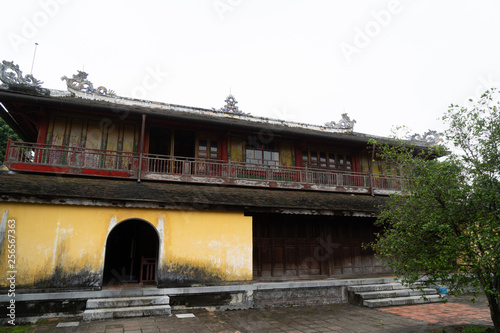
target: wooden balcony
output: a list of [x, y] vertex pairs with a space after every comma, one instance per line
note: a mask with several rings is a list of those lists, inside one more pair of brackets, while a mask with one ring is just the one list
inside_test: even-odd
[[172, 156], [145, 154], [86, 148], [61, 146], [9, 141], [6, 153], [5, 165], [12, 171], [23, 171], [64, 174], [126, 178], [141, 180], [147, 180], [258, 187], [356, 193], [387, 195], [394, 192], [402, 192], [403, 180], [399, 177], [355, 172], [335, 171], [297, 167], [288, 167], [282, 166], [272, 167], [236, 162], [216, 160], [200, 159]]

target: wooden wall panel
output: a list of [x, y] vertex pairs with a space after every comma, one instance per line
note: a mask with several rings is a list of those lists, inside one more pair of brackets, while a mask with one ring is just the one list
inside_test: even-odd
[[64, 145], [65, 143], [66, 131], [68, 120], [67, 118], [63, 117], [54, 117], [52, 128], [51, 136], [51, 140], [50, 144], [55, 145]]
[[88, 122], [85, 145], [85, 148], [88, 148], [101, 149], [101, 144], [102, 140], [103, 132], [99, 125], [99, 121], [93, 120], [89, 120]]
[[105, 148], [106, 150], [110, 150], [117, 151], [118, 149], [119, 133], [119, 129], [120, 128], [113, 126], [107, 130], [107, 134]]
[[84, 123], [83, 119], [72, 119], [71, 122], [71, 126], [70, 130], [68, 146], [73, 147], [81, 147], [83, 131], [83, 123]]
[[360, 172], [367, 173], [370, 171], [370, 162], [371, 156], [367, 153], [362, 153], [359, 155], [360, 171]]
[[253, 217], [254, 257], [254, 279], [272, 280], [338, 277], [360, 277], [381, 274], [383, 270], [384, 262], [375, 258], [374, 254], [371, 250], [363, 248], [363, 244], [372, 241], [375, 230], [373, 223], [375, 219], [361, 218], [308, 216], [292, 215], [273, 215], [259, 214]]
[[56, 152], [47, 157], [55, 164], [66, 164], [71, 158], [71, 164], [88, 168], [105, 166], [111, 169], [126, 169], [130, 167], [132, 163], [132, 157], [111, 156], [103, 157], [102, 153], [97, 150], [103, 149], [115, 151], [136, 152], [138, 147], [138, 124], [124, 123], [119, 121], [113, 122], [108, 118], [106, 122], [97, 118], [93, 119], [88, 119], [82, 116], [69, 117], [54, 115], [49, 124], [47, 139], [47, 144], [59, 145], [71, 147], [82, 147], [95, 150], [88, 151], [83, 154], [80, 152], [71, 152], [66, 153]]
[[122, 151], [129, 152], [133, 152], [137, 151], [138, 142], [137, 139], [137, 135], [135, 126], [125, 124], [123, 127], [123, 136], [122, 147]]

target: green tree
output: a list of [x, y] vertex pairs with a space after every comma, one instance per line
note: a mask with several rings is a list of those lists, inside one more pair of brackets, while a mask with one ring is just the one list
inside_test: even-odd
[[0, 119], [0, 165], [4, 163], [6, 150], [8, 139], [10, 137], [12, 137], [12, 140], [17, 141], [21, 141], [20, 137], [16, 134], [6, 122], [1, 118]]
[[500, 332], [500, 128], [499, 93], [495, 90], [489, 90], [479, 99], [466, 106], [451, 105], [443, 118], [449, 125], [446, 135], [448, 154], [439, 161], [435, 157], [444, 155], [440, 148], [419, 151], [412, 147], [405, 146], [403, 141], [393, 144], [378, 145], [379, 157], [407, 179], [404, 192], [393, 195], [388, 205], [383, 207], [377, 223], [384, 228], [372, 245], [378, 254], [385, 259], [398, 276], [402, 276], [404, 282], [410, 284], [421, 281], [431, 285], [442, 284], [448, 286], [450, 294], [457, 295], [472, 289], [485, 291], [496, 333]]

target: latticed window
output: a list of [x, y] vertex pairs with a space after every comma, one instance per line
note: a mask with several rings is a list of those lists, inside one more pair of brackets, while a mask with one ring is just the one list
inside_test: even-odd
[[254, 144], [247, 146], [245, 153], [246, 153], [246, 163], [251, 164], [269, 166], [273, 168], [279, 166], [280, 160], [280, 155], [278, 150], [273, 148], [275, 147], [269, 144], [265, 145]]
[[265, 165], [273, 167], [277, 167], [279, 164], [279, 152], [275, 151], [264, 150], [254, 149], [246, 149], [246, 162], [250, 164]]
[[306, 167], [322, 169], [339, 170], [344, 170], [348, 171], [352, 170], [352, 163], [351, 156], [346, 154], [327, 151], [312, 148], [309, 150], [303, 150], [302, 154], [303, 166]]
[[199, 139], [201, 140], [198, 140], [198, 158], [219, 159], [219, 153], [218, 142], [214, 140], [203, 139]]

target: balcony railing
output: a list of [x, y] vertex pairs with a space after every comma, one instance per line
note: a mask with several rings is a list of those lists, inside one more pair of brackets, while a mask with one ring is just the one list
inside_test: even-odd
[[338, 171], [286, 166], [273, 167], [237, 162], [159, 155], [155, 154], [144, 154], [107, 150], [17, 142], [9, 141], [6, 154], [5, 165], [15, 171], [31, 171], [74, 174], [155, 180], [265, 187], [299, 189], [340, 192], [385, 194], [402, 191], [403, 182], [400, 177], [345, 171]]

